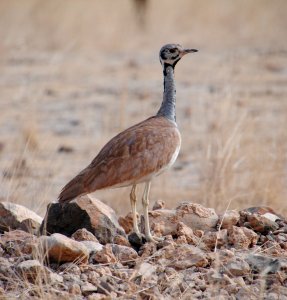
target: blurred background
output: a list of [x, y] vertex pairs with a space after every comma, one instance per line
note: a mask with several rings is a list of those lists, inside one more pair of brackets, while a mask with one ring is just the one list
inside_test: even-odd
[[[266, 205], [286, 215], [287, 211], [287, 129], [287, 42], [286, 38], [287, 18], [287, 1], [251, 0], [218, 0], [210, 1], [188, 0], [93, 0], [0, 0], [0, 201], [10, 201], [24, 205], [43, 216], [48, 203], [56, 200], [61, 188], [92, 160], [106, 142], [120, 131], [156, 113], [162, 100], [162, 72], [158, 57], [159, 48], [164, 44], [172, 42], [199, 49], [198, 53], [186, 57], [176, 67], [177, 95], [177, 121], [182, 134], [182, 150], [173, 168], [152, 182], [150, 203], [162, 198], [170, 209], [183, 201], [199, 202], [220, 212], [229, 207], [237, 209], [260, 205]], [[117, 213], [124, 214], [129, 210], [129, 188], [95, 192], [95, 196], [113, 207]]]

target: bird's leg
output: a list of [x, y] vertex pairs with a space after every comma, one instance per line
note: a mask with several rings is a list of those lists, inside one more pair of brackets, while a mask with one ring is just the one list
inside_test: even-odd
[[130, 201], [132, 210], [133, 224], [133, 229], [136, 234], [140, 237], [141, 237], [141, 234], [139, 230], [137, 220], [136, 203], [136, 185], [133, 185], [131, 190], [130, 197]]
[[149, 218], [148, 214], [149, 198], [148, 199], [149, 195], [150, 187], [151, 182], [150, 181], [146, 183], [143, 195], [142, 201], [144, 213], [145, 229], [145, 237], [148, 242], [154, 242], [161, 241], [162, 239], [155, 237], [152, 236], [150, 231]]

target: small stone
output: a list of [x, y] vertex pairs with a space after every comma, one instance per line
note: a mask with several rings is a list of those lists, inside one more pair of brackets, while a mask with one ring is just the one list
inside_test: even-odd
[[237, 249], [247, 249], [257, 243], [258, 237], [255, 232], [249, 229], [244, 227], [240, 227], [232, 226], [232, 227], [228, 229], [228, 242], [232, 245]]
[[81, 286], [81, 290], [83, 295], [86, 296], [92, 293], [97, 291], [97, 287], [92, 284], [88, 282], [86, 282], [82, 285]]
[[[127, 235], [133, 231], [133, 215], [130, 211], [125, 217], [119, 217], [119, 219], [118, 221], [120, 225], [124, 230]], [[137, 221], [139, 221], [139, 216], [140, 215], [136, 214], [137, 218]]]
[[130, 242], [124, 237], [120, 235], [116, 235], [113, 242], [118, 245], [126, 246], [127, 247], [131, 247]]
[[78, 242], [58, 233], [56, 233], [50, 236], [43, 236], [39, 237], [38, 250], [43, 251], [43, 254], [48, 256], [50, 260], [58, 262], [72, 262], [76, 261], [78, 263], [87, 263], [89, 255], [89, 252], [86, 246], [80, 242]]
[[112, 247], [110, 244], [106, 244], [101, 251], [99, 251], [92, 256], [92, 260], [93, 260], [98, 263], [105, 263], [103, 264], [109, 263], [113, 263], [117, 261], [117, 260], [114, 254], [113, 255]]
[[177, 270], [181, 270], [189, 268], [193, 266], [200, 267], [204, 267], [208, 265], [208, 260], [206, 255], [198, 248], [192, 245], [182, 245], [170, 252], [170, 259], [172, 259], [168, 262], [168, 266], [177, 269]]
[[32, 281], [33, 282], [41, 281], [43, 276], [45, 272], [44, 266], [37, 260], [28, 260], [21, 262], [17, 265], [17, 269], [24, 279], [24, 280], [27, 279]]
[[165, 202], [162, 200], [156, 200], [156, 201], [153, 206], [152, 210], [157, 210], [166, 208], [165, 207]]
[[73, 284], [70, 284], [68, 288], [68, 292], [72, 295], [80, 295], [82, 294], [80, 285], [76, 283], [71, 283]]
[[81, 271], [78, 265], [72, 262], [66, 262], [68, 263], [61, 264], [59, 268], [59, 271], [65, 273], [76, 275], [80, 275], [81, 273]]
[[193, 230], [182, 222], [179, 222], [177, 226], [177, 235], [179, 236], [183, 236], [185, 237], [188, 244], [190, 244], [197, 245], [199, 241], [198, 237], [194, 235]]
[[224, 213], [225, 214], [219, 215], [218, 226], [220, 226], [221, 229], [226, 229], [236, 225], [239, 222], [240, 216], [239, 212], [235, 211], [237, 210], [229, 210]]
[[151, 256], [156, 252], [157, 248], [155, 244], [155, 243], [148, 242], [150, 243], [146, 243], [140, 248], [139, 253], [139, 254], [142, 258], [146, 258]]
[[12, 231], [6, 232], [1, 236], [0, 243], [3, 247], [8, 253], [13, 254], [17, 256], [20, 256], [24, 254], [31, 254], [33, 250], [33, 248], [37, 243], [37, 237], [31, 234], [21, 230], [14, 230]]
[[201, 239], [202, 244], [200, 244], [201, 249], [202, 248], [205, 248], [211, 250], [215, 249], [216, 246], [216, 248], [220, 248], [223, 246], [227, 244], [227, 231], [226, 229], [222, 229], [222, 230], [215, 232], [209, 232], [205, 233]]
[[52, 284], [58, 284], [63, 283], [64, 279], [63, 281], [63, 276], [60, 275], [56, 273], [49, 271], [47, 271], [47, 275], [48, 281]]
[[101, 251], [103, 247], [103, 245], [98, 242], [87, 240], [83, 241], [80, 242], [88, 249], [89, 255], [90, 255], [98, 251]]
[[225, 264], [224, 265], [224, 269], [223, 267], [222, 272], [227, 272], [227, 274], [231, 274], [234, 276], [243, 276], [249, 273], [250, 272], [250, 268], [247, 262], [244, 260], [238, 257], [234, 257]]
[[133, 261], [138, 258], [138, 256], [137, 252], [133, 249], [132, 248], [120, 245], [113, 244], [112, 247], [112, 249], [113, 253], [118, 260], [123, 263], [131, 261]]
[[257, 214], [250, 214], [252, 215], [247, 215], [247, 222], [244, 223], [245, 226], [249, 227], [255, 231], [263, 234], [267, 234], [270, 232], [277, 230], [279, 227], [279, 226], [276, 222], [271, 220], [264, 216]]
[[71, 238], [72, 238], [77, 241], [93, 241], [99, 243], [98, 239], [94, 236], [91, 232], [84, 228], [80, 228], [82, 229], [79, 229], [75, 232], [72, 234]]

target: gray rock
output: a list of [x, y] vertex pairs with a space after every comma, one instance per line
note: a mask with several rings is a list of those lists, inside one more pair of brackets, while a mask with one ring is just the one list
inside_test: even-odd
[[37, 233], [39, 229], [43, 219], [34, 212], [23, 206], [18, 204], [7, 202], [0, 202], [0, 231], [8, 231], [12, 229], [21, 229], [31, 233]]

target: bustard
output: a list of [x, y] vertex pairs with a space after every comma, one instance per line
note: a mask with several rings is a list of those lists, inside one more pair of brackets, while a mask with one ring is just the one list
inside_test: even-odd
[[157, 238], [151, 235], [148, 216], [149, 196], [150, 187], [152, 179], [170, 167], [175, 161], [179, 153], [181, 142], [181, 137], [176, 122], [176, 112], [175, 108], [176, 100], [176, 94], [174, 76], [174, 68], [178, 61], [185, 55], [194, 52], [198, 51], [194, 49], [184, 49], [181, 45], [175, 44], [167, 44], [160, 49], [159, 58], [163, 69], [164, 83], [163, 101], [157, 114], [123, 131], [110, 140], [102, 149], [90, 164], [68, 183], [62, 190], [59, 196], [59, 203], [68, 202], [80, 195], [88, 194], [100, 189], [117, 187], [132, 186], [130, 197], [131, 206], [133, 217], [133, 228], [135, 233], [141, 236], [137, 223], [136, 212], [136, 186], [140, 183], [145, 183], [142, 201], [144, 211], [145, 229], [145, 234], [146, 240], [155, 242]]

